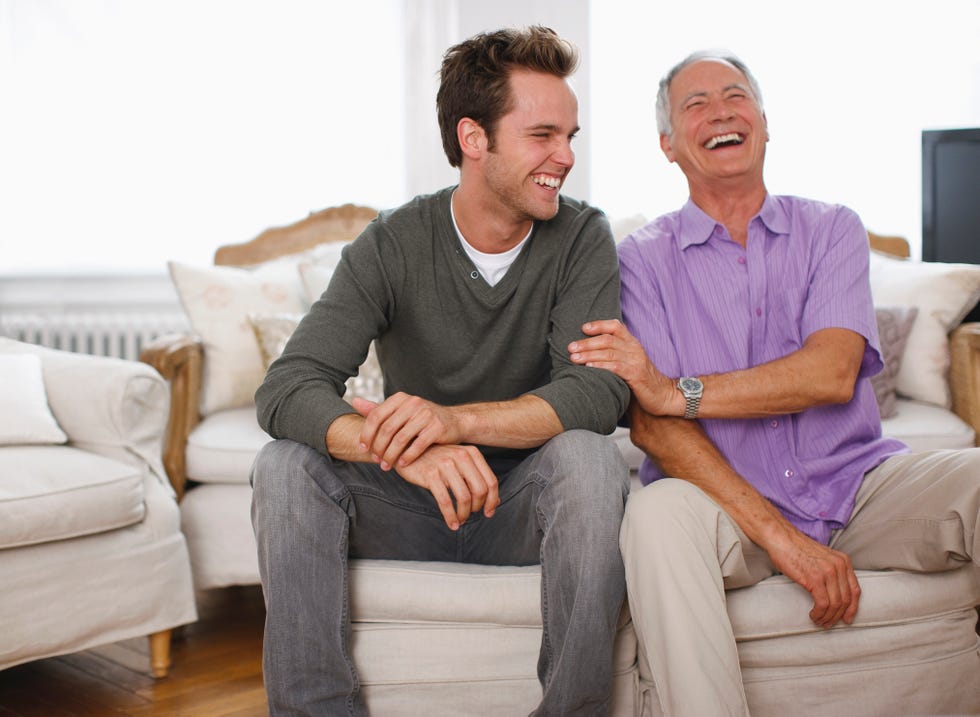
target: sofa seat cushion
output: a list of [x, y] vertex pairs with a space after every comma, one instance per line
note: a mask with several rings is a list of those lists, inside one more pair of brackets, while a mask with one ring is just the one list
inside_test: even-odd
[[272, 439], [258, 426], [255, 406], [249, 406], [218, 411], [205, 417], [189, 435], [186, 453], [186, 472], [189, 479], [204, 483], [248, 483], [250, 470], [255, 457], [263, 445]]
[[[371, 713], [398, 715], [413, 714], [405, 696], [420, 691], [434, 704], [425, 714], [459, 714], [459, 690], [465, 691], [467, 703], [482, 705], [487, 714], [515, 714], [515, 700], [526, 702], [524, 713], [531, 712], [541, 696], [536, 671], [541, 639], [541, 575], [539, 566], [491, 566], [453, 563], [355, 559], [349, 562], [353, 653]], [[612, 714], [632, 714], [636, 638], [625, 606], [619, 622], [613, 658], [614, 687]], [[509, 699], [498, 705], [501, 689], [511, 692]]]
[[895, 415], [882, 421], [882, 431], [883, 435], [895, 438], [906, 443], [913, 452], [937, 449], [957, 449], [973, 447], [975, 438], [973, 429], [961, 419], [949, 410], [934, 404], [902, 398], [897, 398]]
[[140, 522], [144, 516], [144, 475], [138, 468], [69, 446], [11, 446], [0, 448], [0, 548], [31, 545], [110, 531]]
[[[780, 574], [752, 586], [726, 592], [727, 608], [735, 633], [746, 694], [753, 717], [784, 717], [790, 704], [799, 715], [847, 715], [851, 717], [879, 717], [883, 715], [951, 715], [980, 714], [980, 637], [976, 632], [977, 613], [974, 606], [980, 603], [980, 569], [969, 564], [958, 570], [924, 575], [900, 571], [855, 571], [863, 591], [855, 623], [822, 630], [808, 620], [813, 598], [801, 587]], [[639, 665], [644, 717], [661, 717], [659, 702], [642, 652]]]

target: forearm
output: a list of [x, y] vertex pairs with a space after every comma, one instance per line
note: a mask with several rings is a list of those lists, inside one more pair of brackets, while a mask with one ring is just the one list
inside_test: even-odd
[[630, 409], [631, 440], [658, 464], [665, 475], [685, 480], [698, 487], [716, 502], [739, 526], [752, 541], [767, 550], [777, 541], [796, 530], [780, 512], [746, 480], [736, 472], [696, 422], [670, 417], [652, 416], [634, 403]]
[[461, 442], [489, 446], [521, 449], [538, 447], [564, 430], [556, 413], [549, 403], [535, 395], [525, 395], [509, 401], [462, 404], [451, 409], [459, 421], [461, 432]]
[[[811, 336], [800, 349], [782, 358], [747, 369], [701, 377], [705, 385], [698, 416], [705, 418], [747, 418], [795, 413], [817, 406], [844, 403], [851, 400], [864, 352], [864, 338], [853, 332], [842, 329], [826, 329]], [[670, 415], [683, 416], [683, 398], [677, 392]]]
[[329, 426], [324, 437], [327, 453], [336, 460], [355, 462], [371, 462], [371, 456], [361, 445], [361, 431], [365, 420], [362, 416], [355, 414], [346, 414], [336, 418]]

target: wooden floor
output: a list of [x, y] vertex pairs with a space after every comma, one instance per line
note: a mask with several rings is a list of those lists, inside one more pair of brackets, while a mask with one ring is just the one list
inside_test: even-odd
[[158, 681], [149, 675], [148, 640], [134, 639], [72, 655], [41, 660], [0, 671], [0, 717], [258, 717], [267, 715], [261, 671], [261, 648], [264, 607], [259, 586], [211, 590], [198, 595], [199, 621], [176, 631], [171, 649], [172, 665], [169, 676]]

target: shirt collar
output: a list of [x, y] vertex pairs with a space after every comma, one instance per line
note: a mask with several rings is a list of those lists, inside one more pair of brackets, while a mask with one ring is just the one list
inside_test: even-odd
[[[705, 243], [711, 237], [719, 223], [700, 208], [689, 198], [680, 211], [681, 231], [679, 241], [682, 250], [692, 245]], [[775, 234], [788, 234], [791, 223], [789, 214], [784, 206], [767, 193], [760, 211], [752, 221], [759, 219], [769, 231]]]

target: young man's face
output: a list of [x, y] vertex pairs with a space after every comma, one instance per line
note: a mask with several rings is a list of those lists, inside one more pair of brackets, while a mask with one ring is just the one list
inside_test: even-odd
[[513, 108], [498, 121], [494, 136], [494, 150], [487, 153], [483, 168], [486, 185], [490, 192], [522, 221], [527, 219], [548, 220], [557, 214], [559, 190], [575, 162], [571, 141], [579, 129], [577, 119], [578, 101], [567, 81], [553, 75], [525, 70], [512, 71], [509, 83]]
[[669, 160], [678, 164], [692, 184], [710, 183], [714, 180], [745, 177], [761, 181], [765, 150], [768, 134], [766, 120], [745, 76], [737, 68], [721, 60], [707, 59], [695, 62], [682, 69], [673, 79], [669, 87], [671, 134], [660, 136], [661, 147]]

